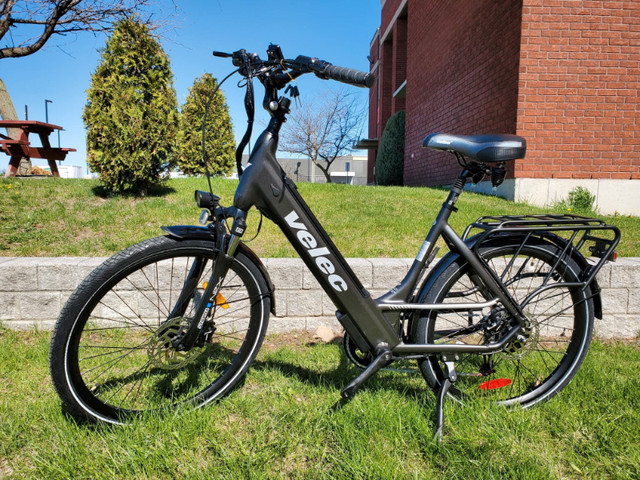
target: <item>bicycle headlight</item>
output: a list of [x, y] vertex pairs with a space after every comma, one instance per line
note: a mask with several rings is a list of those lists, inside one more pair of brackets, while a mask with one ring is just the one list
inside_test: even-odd
[[197, 190], [195, 192], [195, 202], [199, 208], [205, 208], [212, 209], [219, 204], [218, 203], [221, 198], [211, 193]]

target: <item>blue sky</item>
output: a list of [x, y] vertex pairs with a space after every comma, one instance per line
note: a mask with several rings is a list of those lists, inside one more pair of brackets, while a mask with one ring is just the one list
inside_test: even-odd
[[[318, 57], [337, 65], [368, 71], [369, 44], [380, 22], [380, 0], [334, 0], [312, 1], [274, 0], [269, 1], [245, 0], [176, 1], [177, 11], [172, 2], [160, 0], [158, 14], [168, 26], [161, 30], [161, 42], [171, 61], [178, 100], [182, 104], [195, 78], [208, 71], [220, 80], [233, 69], [229, 60], [214, 58], [210, 52], [214, 50], [230, 52], [242, 48], [257, 53], [265, 59], [268, 43], [280, 44], [286, 58], [294, 58], [299, 54]], [[85, 134], [81, 116], [91, 76], [99, 62], [98, 49], [104, 46], [107, 36], [82, 33], [75, 36], [54, 38], [39, 52], [27, 57], [0, 59], [0, 77], [5, 83], [20, 118], [24, 118], [24, 106], [28, 105], [30, 120], [45, 120], [45, 98], [54, 101], [48, 106], [49, 122], [65, 127], [61, 135], [61, 146], [76, 148], [78, 152], [69, 154], [64, 164], [85, 166]], [[239, 141], [246, 126], [243, 102], [243, 90], [236, 87], [239, 77], [235, 76], [222, 87], [228, 102], [236, 136]], [[339, 83], [323, 81], [310, 74], [297, 80], [303, 102], [330, 87], [339, 87]], [[257, 106], [254, 139], [269, 117], [260, 107], [262, 95], [261, 88], [256, 82]], [[367, 90], [352, 87], [366, 105]], [[8, 157], [0, 158], [0, 168], [4, 168]], [[35, 159], [34, 164], [47, 164]]]

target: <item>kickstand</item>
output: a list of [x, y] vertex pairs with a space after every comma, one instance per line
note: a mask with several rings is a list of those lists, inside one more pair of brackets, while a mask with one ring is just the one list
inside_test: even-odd
[[437, 394], [436, 413], [436, 430], [435, 437], [433, 437], [442, 443], [444, 418], [443, 406], [444, 400], [450, 388], [455, 382], [457, 378], [453, 361], [449, 361], [445, 358], [443, 358], [445, 366], [445, 378], [440, 387]]

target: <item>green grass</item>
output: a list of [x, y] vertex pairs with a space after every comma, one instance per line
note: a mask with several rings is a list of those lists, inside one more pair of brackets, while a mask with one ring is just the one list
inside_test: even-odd
[[433, 441], [434, 397], [418, 374], [379, 372], [350, 402], [336, 406], [340, 390], [357, 372], [349, 365], [338, 344], [310, 344], [306, 334], [270, 336], [242, 386], [220, 402], [201, 409], [162, 416], [149, 416], [123, 427], [81, 425], [64, 413], [50, 383], [47, 366], [49, 333], [0, 331], [0, 478], [257, 478], [295, 478], [358, 479], [381, 478], [525, 479], [596, 478], [635, 479], [640, 477], [640, 376], [637, 371], [640, 358], [638, 345], [594, 343], [584, 365], [570, 385], [548, 403], [530, 410], [506, 409], [477, 404], [474, 408], [447, 403], [444, 443]]
[[[205, 179], [175, 179], [145, 198], [101, 196], [97, 181], [54, 179], [37, 180], [0, 179], [0, 256], [108, 256], [134, 243], [162, 233], [158, 228], [163, 225], [196, 224], [199, 212], [193, 201], [193, 190], [207, 188]], [[299, 190], [345, 257], [413, 257], [417, 252], [432, 222], [447, 194], [445, 190], [427, 188], [347, 186], [300, 183]], [[459, 212], [452, 216], [451, 225], [461, 234], [465, 226], [483, 215], [542, 213], [550, 211], [487, 196], [464, 193], [458, 203]], [[296, 254], [277, 227], [266, 219], [259, 237], [249, 245], [262, 257], [292, 257]], [[640, 217], [601, 216], [622, 230], [622, 241], [618, 249], [621, 256], [640, 256]], [[214, 179], [213, 191], [222, 197], [223, 204], [231, 205], [236, 181]], [[249, 217], [248, 239], [256, 232], [259, 216], [255, 211]]]

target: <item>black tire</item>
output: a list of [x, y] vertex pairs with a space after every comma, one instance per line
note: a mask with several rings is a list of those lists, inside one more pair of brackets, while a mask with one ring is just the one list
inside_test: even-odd
[[[525, 336], [527, 341], [513, 342], [505, 351], [495, 354], [461, 354], [455, 364], [458, 378], [450, 394], [463, 401], [475, 398], [483, 399], [506, 405], [520, 404], [525, 407], [547, 400], [564, 388], [575, 374], [584, 359], [592, 336], [594, 311], [591, 290], [567, 286], [544, 290], [539, 289], [545, 281], [562, 283], [579, 281], [580, 267], [569, 257], [557, 262], [561, 251], [557, 246], [541, 240], [529, 242], [519, 251], [520, 240], [505, 240], [500, 243], [481, 248], [481, 255], [489, 265], [502, 279], [531, 322], [531, 327]], [[473, 318], [468, 312], [429, 311], [414, 324], [413, 334], [415, 343], [451, 343], [483, 344], [491, 340], [499, 340], [509, 326], [514, 324], [499, 303], [491, 309], [486, 309]], [[463, 259], [459, 258], [446, 267], [421, 298], [422, 303], [466, 302], [481, 302], [486, 299], [470, 279], [471, 268]], [[430, 387], [437, 391], [444, 378], [444, 365], [436, 355], [419, 362], [420, 368]], [[512, 267], [507, 267], [515, 254], [516, 258]]]
[[[271, 301], [268, 287], [263, 275], [250, 259], [239, 252], [226, 276], [212, 310], [212, 318], [208, 325], [213, 332], [209, 337], [201, 336], [196, 346], [187, 352], [178, 352], [170, 339], [183, 329], [194, 307], [194, 301], [203, 291], [203, 282], [210, 278], [213, 255], [213, 243], [201, 240], [179, 240], [169, 237], [158, 237], [139, 243], [111, 257], [90, 274], [71, 296], [61, 313], [54, 330], [50, 348], [50, 369], [54, 387], [70, 413], [80, 418], [123, 424], [141, 412], [171, 409], [180, 406], [199, 407], [228, 393], [243, 377], [260, 348], [267, 328]], [[194, 293], [189, 295], [178, 315], [174, 309], [190, 268], [196, 262], [205, 262]]]

